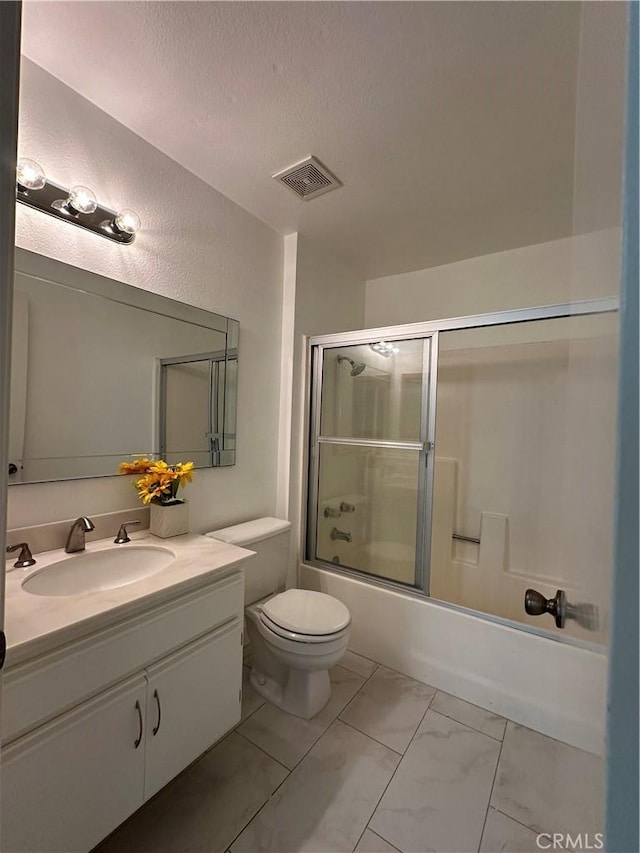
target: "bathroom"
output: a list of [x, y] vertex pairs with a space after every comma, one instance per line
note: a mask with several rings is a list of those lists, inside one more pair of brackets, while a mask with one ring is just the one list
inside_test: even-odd
[[[570, 835], [598, 850], [604, 828], [606, 742], [607, 648], [615, 633], [610, 610], [613, 571], [618, 344], [627, 42], [632, 28], [626, 3], [24, 3], [22, 13], [17, 155], [34, 159], [59, 186], [87, 185], [106, 209], [134, 208], [142, 223], [132, 245], [120, 245], [22, 204], [15, 205], [15, 269], [23, 276], [85, 290], [112, 286], [177, 301], [183, 308], [238, 321], [239, 340], [227, 329], [227, 351], [236, 348], [237, 380], [225, 382], [224, 400], [237, 405], [236, 423], [222, 425], [222, 458], [198, 468], [186, 489], [191, 534], [221, 531], [258, 518], [289, 521], [285, 586], [328, 594], [349, 610], [350, 648], [331, 673], [331, 699], [313, 718], [287, 713], [259, 695], [250, 681], [253, 642], [245, 650], [242, 723], [232, 715], [200, 749], [204, 756], [149, 799], [82, 849], [133, 850], [427, 851], [562, 849]], [[150, 520], [127, 478], [95, 468], [14, 479], [7, 492], [7, 543], [30, 540], [39, 570], [79, 516], [91, 519], [86, 544], [113, 540], [121, 523]], [[106, 423], [105, 400], [132, 409], [142, 400], [126, 367], [117, 380], [115, 353], [91, 372], [67, 363], [49, 376], [68, 446], [87, 437], [67, 408], [78, 397]], [[342, 185], [304, 201], [271, 176], [313, 154]], [[597, 626], [525, 614], [522, 599], [529, 586], [551, 601], [557, 589], [598, 611]], [[117, 467], [124, 456], [151, 450], [138, 435], [130, 446], [69, 453]], [[53, 438], [54, 408], [30, 419], [33, 398], [26, 396], [23, 436]], [[11, 677], [14, 616], [7, 597], [5, 686]], [[431, 744], [457, 733], [469, 746], [449, 756]], [[91, 616], [91, 591], [78, 597], [76, 619]], [[6, 736], [1, 746], [10, 754], [29, 727]], [[332, 450], [334, 466], [323, 471], [315, 446]], [[12, 343], [36, 339], [38, 317]], [[607, 789], [609, 822], [618, 803]], [[192, 353], [219, 349], [193, 341]], [[23, 574], [7, 571], [7, 590]], [[570, 317], [566, 305], [590, 304]], [[122, 347], [126, 325], [114, 320]], [[408, 362], [403, 378], [389, 368]], [[384, 341], [400, 352], [374, 351]], [[480, 769], [459, 773], [466, 759]], [[514, 364], [527, 378], [513, 383]]]

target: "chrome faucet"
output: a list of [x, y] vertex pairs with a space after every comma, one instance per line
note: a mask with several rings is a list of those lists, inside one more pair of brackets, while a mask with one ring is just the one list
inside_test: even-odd
[[85, 534], [94, 530], [94, 525], [90, 519], [82, 515], [74, 521], [70, 528], [65, 547], [65, 553], [75, 553], [85, 550]]
[[142, 521], [135, 519], [121, 524], [117, 535], [114, 540], [114, 544], [123, 544], [127, 543], [131, 541], [130, 536], [129, 538], [127, 527], [134, 525], [140, 525]]
[[352, 535], [350, 532], [346, 532], [342, 531], [335, 527], [334, 527], [331, 532], [330, 536], [332, 540], [341, 540], [349, 543], [352, 542]]
[[23, 542], [10, 546], [6, 546], [6, 552], [10, 553], [20, 548], [20, 554], [17, 560], [14, 564], [14, 568], [27, 568], [33, 565], [35, 565], [36, 561], [33, 557], [28, 542]]

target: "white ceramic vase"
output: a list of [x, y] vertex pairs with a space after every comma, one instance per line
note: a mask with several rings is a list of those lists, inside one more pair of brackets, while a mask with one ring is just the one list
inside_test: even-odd
[[184, 534], [189, 532], [189, 510], [187, 501], [182, 501], [164, 505], [152, 503], [150, 505], [150, 533], [161, 538], [169, 538], [175, 536]]

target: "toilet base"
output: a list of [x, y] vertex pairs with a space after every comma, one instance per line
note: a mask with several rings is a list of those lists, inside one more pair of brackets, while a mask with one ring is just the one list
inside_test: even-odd
[[320, 712], [327, 704], [331, 695], [331, 686], [328, 670], [322, 670], [312, 671], [289, 668], [284, 686], [275, 679], [261, 672], [254, 667], [250, 674], [250, 682], [255, 691], [267, 701], [286, 712], [305, 719], [310, 719]]

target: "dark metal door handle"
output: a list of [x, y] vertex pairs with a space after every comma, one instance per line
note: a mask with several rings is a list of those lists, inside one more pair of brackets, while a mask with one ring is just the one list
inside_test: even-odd
[[524, 605], [526, 613], [535, 616], [542, 615], [548, 613], [554, 617], [555, 621], [556, 627], [560, 629], [564, 628], [567, 614], [566, 598], [564, 590], [558, 589], [554, 598], [547, 599], [539, 592], [533, 589], [527, 589], [525, 595]]
[[157, 689], [155, 689], [153, 695], [157, 704], [157, 710], [158, 714], [157, 719], [157, 723], [152, 730], [153, 736], [156, 736], [160, 728], [161, 722], [161, 706], [159, 696]]
[[140, 702], [136, 699], [135, 708], [138, 712], [139, 722], [139, 734], [137, 738], [134, 742], [134, 747], [135, 749], [139, 748], [142, 740], [143, 734], [143, 717]]

